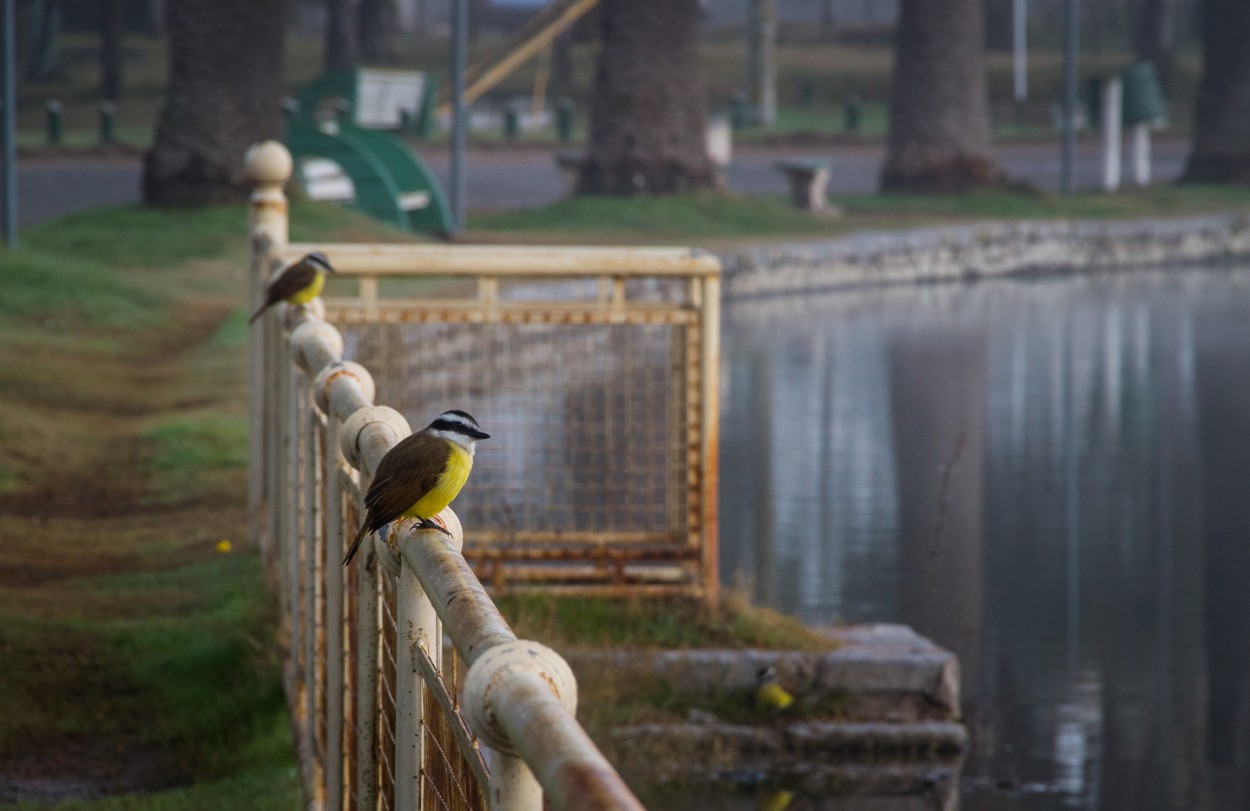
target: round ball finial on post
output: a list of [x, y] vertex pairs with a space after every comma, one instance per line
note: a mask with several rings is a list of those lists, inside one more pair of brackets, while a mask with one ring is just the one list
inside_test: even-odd
[[259, 185], [283, 185], [291, 176], [293, 169], [293, 162], [290, 152], [281, 142], [268, 140], [255, 144], [249, 148], [245, 157], [245, 163], [249, 177]]

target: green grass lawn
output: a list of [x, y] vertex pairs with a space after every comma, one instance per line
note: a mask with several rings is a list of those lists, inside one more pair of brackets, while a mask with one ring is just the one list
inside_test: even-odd
[[[0, 486], [0, 643], [6, 673], [0, 681], [0, 773], [17, 782], [71, 779], [118, 796], [67, 803], [73, 809], [291, 809], [299, 804], [299, 788], [280, 676], [276, 608], [257, 553], [245, 543], [246, 440], [244, 271], [246, 254], [246, 208], [236, 205], [167, 211], [130, 207], [92, 210], [23, 230], [18, 251], [0, 253], [0, 437], [3, 441]], [[349, 211], [295, 204], [295, 238], [394, 240], [395, 233]]]
[[842, 212], [840, 216], [813, 215], [796, 209], [780, 198], [744, 198], [712, 193], [657, 197], [617, 198], [568, 198], [545, 206], [513, 211], [476, 212], [469, 217], [469, 238], [490, 242], [561, 242], [697, 244], [715, 247], [741, 241], [836, 237], [859, 231], [973, 222], [985, 220], [1046, 219], [1125, 219], [1172, 216], [1250, 207], [1250, 187], [1170, 184], [1110, 194], [1088, 193], [1066, 196], [1007, 189], [989, 189], [951, 196], [911, 194], [866, 194], [834, 197], [831, 202]]

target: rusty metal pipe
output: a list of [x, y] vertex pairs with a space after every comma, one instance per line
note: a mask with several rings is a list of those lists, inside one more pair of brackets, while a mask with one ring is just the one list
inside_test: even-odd
[[412, 570], [430, 599], [457, 651], [468, 665], [474, 664], [484, 651], [498, 645], [516, 641], [517, 637], [489, 596], [452, 540], [439, 530], [419, 529], [408, 523], [397, 529], [401, 534], [398, 540], [404, 564]]
[[558, 697], [541, 673], [530, 671], [510, 671], [494, 685], [491, 698], [496, 720], [520, 755], [531, 768], [555, 808], [585, 811], [643, 811], [643, 807]]

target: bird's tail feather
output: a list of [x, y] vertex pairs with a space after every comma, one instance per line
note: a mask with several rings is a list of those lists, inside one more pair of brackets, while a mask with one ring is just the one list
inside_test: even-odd
[[360, 528], [348, 550], [343, 560], [343, 566], [347, 566], [351, 561], [356, 553], [363, 539], [368, 532], [368, 522], [364, 522]]

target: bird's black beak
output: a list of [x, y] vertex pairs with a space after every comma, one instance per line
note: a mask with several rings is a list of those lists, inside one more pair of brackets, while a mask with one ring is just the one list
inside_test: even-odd
[[477, 440], [486, 439], [490, 438], [490, 434], [476, 429], [470, 429], [467, 432], [473, 439]]

